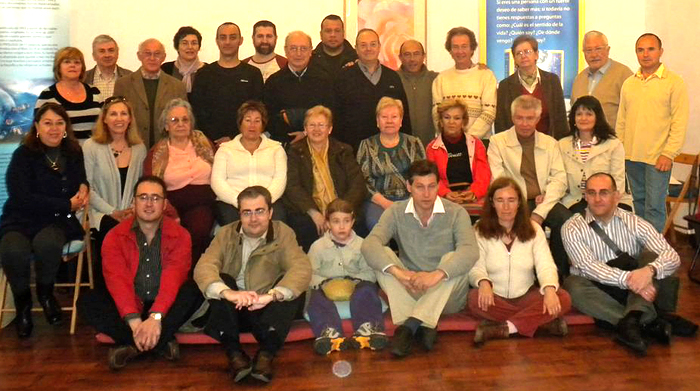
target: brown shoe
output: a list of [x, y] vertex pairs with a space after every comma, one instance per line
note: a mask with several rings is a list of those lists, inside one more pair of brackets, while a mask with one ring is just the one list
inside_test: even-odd
[[253, 368], [251, 374], [253, 377], [261, 381], [268, 383], [270, 382], [273, 376], [273, 364], [274, 355], [266, 351], [260, 350], [256, 355], [254, 359]]
[[180, 356], [180, 351], [178, 341], [174, 339], [167, 343], [159, 353], [164, 358], [169, 361], [175, 361], [179, 360]]
[[560, 336], [562, 337], [568, 335], [568, 326], [563, 318], [559, 317], [554, 319], [547, 323], [538, 327], [538, 330], [542, 330], [551, 335], [556, 336]]
[[509, 336], [509, 332], [507, 324], [504, 322], [497, 322], [486, 320], [480, 323], [477, 328], [475, 334], [474, 341], [475, 345], [480, 346], [484, 344], [487, 340], [498, 339], [507, 339]]
[[126, 366], [127, 362], [141, 354], [135, 346], [129, 345], [124, 345], [116, 347], [109, 349], [108, 357], [108, 361], [110, 369], [114, 370], [118, 370]]
[[242, 351], [235, 351], [233, 352], [229, 352], [227, 356], [228, 356], [229, 363], [228, 367], [232, 377], [234, 378], [234, 382], [239, 382], [250, 374], [252, 369], [251, 362], [250, 358]]

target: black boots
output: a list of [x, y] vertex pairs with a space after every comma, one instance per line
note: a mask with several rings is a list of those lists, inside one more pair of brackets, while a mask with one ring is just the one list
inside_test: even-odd
[[47, 322], [52, 325], [56, 325], [61, 323], [62, 315], [62, 311], [60, 306], [53, 293], [54, 288], [53, 283], [49, 284], [37, 284], [37, 298], [44, 312]]
[[15, 324], [17, 332], [19, 338], [27, 338], [31, 335], [33, 328], [33, 324], [31, 314], [32, 302], [31, 291], [26, 291], [28, 292], [20, 294], [14, 297], [16, 312]]

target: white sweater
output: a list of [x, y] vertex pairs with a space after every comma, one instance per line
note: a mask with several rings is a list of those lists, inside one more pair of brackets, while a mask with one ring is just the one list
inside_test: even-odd
[[232, 140], [221, 145], [215, 155], [212, 169], [211, 186], [216, 195], [218, 200], [228, 203], [238, 208], [237, 197], [241, 191], [250, 186], [259, 185], [265, 187], [270, 191], [273, 203], [283, 195], [286, 186], [287, 166], [287, 156], [281, 144], [262, 135], [262, 142], [253, 154], [247, 151], [240, 142], [241, 137], [240, 133]]
[[504, 298], [517, 298], [525, 294], [535, 282], [535, 276], [540, 284], [540, 291], [543, 295], [545, 286], [554, 286], [557, 290], [559, 287], [557, 269], [550, 252], [546, 237], [541, 227], [533, 221], [532, 225], [536, 231], [535, 238], [523, 243], [516, 238], [509, 252], [501, 239], [485, 239], [476, 230], [476, 237], [479, 248], [479, 258], [468, 274], [471, 286], [478, 287], [479, 282], [484, 279], [491, 282], [494, 294]]

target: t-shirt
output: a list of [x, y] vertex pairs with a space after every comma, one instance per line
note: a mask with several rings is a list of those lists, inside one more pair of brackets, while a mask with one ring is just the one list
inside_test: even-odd
[[[448, 159], [446, 171], [448, 182], [449, 184], [458, 183], [466, 183], [470, 184], [473, 182], [469, 159], [468, 148], [465, 140], [465, 136], [463, 133], [460, 138], [454, 143], [443, 135], [444, 144], [448, 155]], [[451, 187], [451, 190], [465, 190], [469, 186], [465, 185], [466, 186], [455, 187]]]

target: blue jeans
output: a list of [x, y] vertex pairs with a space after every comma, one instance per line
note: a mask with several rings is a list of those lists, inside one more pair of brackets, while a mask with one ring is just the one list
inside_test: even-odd
[[384, 211], [382, 207], [374, 203], [370, 200], [366, 200], [363, 207], [364, 209], [365, 221], [367, 229], [370, 233], [374, 226], [376, 225]]
[[651, 223], [658, 232], [662, 232], [666, 219], [666, 213], [665, 200], [668, 194], [668, 188], [671, 174], [671, 170], [663, 172], [656, 169], [654, 165], [626, 160], [625, 163], [628, 181], [632, 194], [634, 203], [635, 213], [646, 220]]

